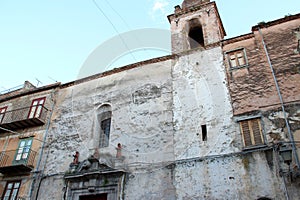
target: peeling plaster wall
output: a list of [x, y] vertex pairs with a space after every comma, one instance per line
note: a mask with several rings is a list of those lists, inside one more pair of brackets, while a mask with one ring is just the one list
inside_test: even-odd
[[257, 199], [261, 197], [267, 197], [273, 199], [284, 199], [283, 186], [282, 180], [274, 178], [276, 174], [268, 166], [264, 153], [254, 153], [243, 156], [235, 156], [214, 158], [190, 162], [186, 162], [176, 165], [174, 172], [175, 176], [174, 184], [176, 188], [176, 199], [204, 199], [208, 200], [223, 199]]
[[145, 199], [150, 200], [158, 200], [156, 199], [164, 200], [168, 200], [175, 199], [175, 189], [173, 185], [172, 170], [168, 168], [163, 168], [147, 173], [133, 173], [129, 174], [126, 181], [124, 199], [137, 200]]
[[[100, 161], [111, 167], [121, 168], [128, 172], [137, 173], [141, 171], [152, 171], [166, 166], [169, 162], [174, 160], [173, 145], [172, 99], [171, 60], [163, 62], [154, 63], [129, 70], [61, 89], [58, 95], [56, 109], [53, 114], [51, 127], [49, 133], [47, 150], [48, 156], [44, 158], [46, 163], [45, 170], [45, 174], [51, 174], [65, 172], [69, 169], [69, 165], [73, 159], [72, 155], [77, 151], [80, 151], [79, 162], [85, 159], [90, 155], [100, 155]], [[112, 117], [111, 132], [109, 140], [109, 147], [105, 148], [99, 148], [99, 136], [95, 134], [96, 110], [104, 103], [109, 103], [112, 108]], [[116, 161], [116, 148], [118, 143], [122, 143], [122, 154], [123, 158], [122, 162]], [[132, 191], [137, 185], [128, 185], [125, 190]], [[61, 184], [58, 180], [57, 188]], [[158, 188], [162, 189], [163, 184]]]
[[[174, 124], [175, 128], [174, 145], [175, 155], [176, 159], [181, 159], [220, 154], [224, 154], [238, 151], [241, 146], [241, 140], [237, 124], [232, 121], [232, 111], [228, 92], [226, 85], [225, 73], [222, 61], [222, 49], [219, 47], [204, 51], [200, 51], [180, 57], [176, 63], [173, 70], [174, 108]], [[202, 141], [202, 134], [201, 125], [207, 125], [207, 141]]]
[[[247, 90], [239, 94], [244, 87], [248, 90], [247, 81], [243, 84], [241, 77], [232, 79], [227, 70], [228, 79], [227, 81], [222, 47], [207, 47], [186, 52], [171, 60], [142, 65], [134, 68], [87, 81], [63, 87], [58, 94], [57, 108], [54, 112], [46, 150], [48, 154], [44, 159], [45, 165], [45, 173], [52, 176], [43, 180], [39, 194], [41, 199], [56, 199], [64, 196], [64, 190], [60, 190], [53, 193], [47, 191], [47, 184], [53, 180], [53, 188], [61, 188], [64, 184], [62, 177], [55, 178], [51, 177], [67, 171], [72, 160], [75, 150], [80, 152], [79, 162], [83, 160], [92, 154], [99, 158], [100, 162], [104, 163], [111, 167], [124, 170], [127, 174], [119, 196], [125, 199], [256, 199], [266, 197], [273, 199], [284, 199], [284, 187], [283, 180], [279, 174], [279, 159], [275, 152], [264, 150], [242, 151], [243, 145], [238, 123], [233, 120], [233, 116], [247, 111], [256, 111], [257, 105], [252, 102], [260, 101], [264, 85], [255, 85], [255, 78], [250, 80], [259, 93], [254, 92], [251, 84], [249, 95]], [[273, 104], [272, 109], [266, 108], [261, 110], [263, 131], [268, 144], [281, 140], [287, 140], [286, 128], [283, 122], [282, 113]], [[97, 126], [96, 111], [103, 104], [111, 104], [112, 112], [112, 120], [109, 147], [99, 149], [99, 136], [96, 130]], [[299, 104], [287, 108], [289, 119], [295, 138], [299, 138]], [[271, 85], [269, 72], [266, 68], [258, 78], [260, 83], [267, 83], [268, 93], [273, 95], [269, 100], [275, 99], [275, 92]], [[252, 37], [243, 41], [249, 45], [253, 55], [257, 50], [255, 41]], [[118, 143], [122, 144], [122, 158], [116, 159], [116, 148]], [[201, 125], [207, 125], [207, 140], [203, 141]], [[292, 184], [288, 189], [297, 197], [297, 186]], [[244, 43], [228, 44], [224, 49], [239, 46]], [[250, 71], [247, 76], [258, 75], [259, 71]], [[249, 96], [253, 93], [259, 96], [254, 96], [257, 100], [252, 100]], [[249, 56], [249, 62], [259, 58]], [[258, 67], [263, 67], [265, 63], [261, 63]], [[230, 99], [233, 103], [234, 114]]]
[[[273, 146], [281, 142], [289, 142], [290, 140], [284, 116], [286, 114], [291, 130], [295, 140], [299, 158], [300, 124], [300, 117], [299, 119], [300, 106], [299, 102], [300, 98], [300, 70], [300, 64], [299, 60], [300, 56], [298, 47], [299, 37], [299, 21], [300, 23], [299, 15], [287, 17], [260, 25], [264, 40], [268, 53], [281, 93], [286, 113], [282, 111], [279, 97], [263, 45], [261, 36], [258, 30], [258, 26], [252, 28], [253, 32], [249, 34], [223, 41], [223, 49], [225, 57], [224, 61], [227, 69], [227, 76], [234, 114], [236, 116], [241, 116], [245, 117], [253, 115], [261, 116], [262, 127], [266, 145]], [[287, 188], [291, 199], [299, 199], [299, 171], [296, 166], [295, 157], [291, 165], [293, 181], [290, 180], [287, 166], [280, 157], [274, 160], [281, 168], [276, 170], [282, 170], [284, 178], [287, 183]], [[249, 65], [236, 69], [230, 69], [228, 57], [225, 52], [244, 47]]]
[[65, 196], [66, 189], [65, 184], [63, 179], [63, 175], [57, 175], [55, 176], [50, 176], [46, 178], [43, 179], [40, 186], [40, 190], [39, 192], [38, 199], [45, 200], [56, 200], [63, 199], [64, 194]]
[[[176, 189], [176, 199], [255, 199], [261, 197], [277, 198], [277, 192], [284, 196], [282, 182], [276, 178], [276, 170], [270, 168], [268, 164], [264, 153], [250, 153], [245, 156], [240, 156], [242, 147], [241, 134], [238, 125], [232, 118], [233, 114], [229, 94], [226, 83], [225, 70], [223, 63], [222, 49], [218, 47], [204, 51], [198, 51], [179, 57], [173, 68], [174, 120], [175, 133], [174, 134], [174, 151], [177, 162], [174, 169], [174, 186]], [[201, 125], [207, 125], [207, 141], [203, 141]]]

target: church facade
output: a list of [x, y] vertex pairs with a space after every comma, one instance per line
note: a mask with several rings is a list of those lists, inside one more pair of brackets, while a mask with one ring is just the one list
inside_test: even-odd
[[[3, 199], [49, 199], [87, 200], [198, 199], [299, 199], [299, 189], [300, 102], [300, 14], [288, 16], [274, 21], [259, 24], [253, 27], [251, 33], [228, 39], [215, 3], [208, 0], [184, 0], [181, 6], [176, 6], [174, 13], [168, 16], [171, 28], [172, 55], [157, 58], [133, 64], [68, 83], [49, 86], [42, 89], [31, 88], [25, 93], [11, 93], [10, 98], [0, 98], [0, 119], [5, 117], [11, 102], [22, 97], [27, 97], [42, 92], [51, 96], [50, 108], [45, 124], [34, 124], [37, 128], [29, 129], [17, 127], [14, 131], [10, 131], [12, 126], [0, 126], [5, 133], [0, 134], [1, 154], [0, 167], [0, 191]], [[38, 156], [29, 164], [26, 156], [27, 150], [15, 142], [8, 143], [13, 138], [33, 140], [38, 137], [42, 144], [34, 146]], [[24, 160], [18, 171], [27, 170], [23, 178], [13, 173], [17, 157], [11, 157], [11, 164], [2, 166], [3, 157], [12, 145]], [[45, 100], [31, 105], [27, 118], [40, 118], [41, 110]], [[19, 135], [22, 131], [29, 134]]]

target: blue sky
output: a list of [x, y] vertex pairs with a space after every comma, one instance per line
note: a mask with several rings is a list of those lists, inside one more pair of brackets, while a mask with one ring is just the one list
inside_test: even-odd
[[[93, 0], [28, 0], [24, 1], [10, 0], [0, 0], [0, 64], [1, 70], [0, 91], [22, 84], [26, 79], [36, 85], [40, 80], [39, 86], [52, 83], [56, 81], [65, 83], [76, 79], [81, 68], [85, 61], [94, 50], [106, 41], [115, 36], [133, 30], [146, 28], [169, 29], [169, 24], [166, 16], [174, 11], [174, 6], [182, 4], [182, 0], [132, 0], [128, 1], [112, 0], [95, 0], [96, 6]], [[236, 36], [250, 32], [252, 26], [262, 21], [269, 21], [283, 17], [288, 14], [295, 14], [300, 12], [300, 0], [217, 0], [216, 2], [227, 34], [227, 38]], [[155, 57], [160, 54], [150, 50], [145, 54], [145, 50], [136, 54], [136, 60], [127, 58], [116, 63], [120, 65], [149, 57]], [[105, 17], [98, 7], [104, 12]], [[101, 57], [98, 64], [101, 65]]]

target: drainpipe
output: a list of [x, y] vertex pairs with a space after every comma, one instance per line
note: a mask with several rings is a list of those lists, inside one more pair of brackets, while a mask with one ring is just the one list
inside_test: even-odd
[[[38, 178], [36, 174], [39, 173], [40, 173], [43, 171], [39, 172], [40, 164], [42, 159], [45, 146], [45, 145], [49, 130], [51, 119], [54, 110], [55, 104], [55, 98], [54, 94], [56, 90], [57, 89], [54, 89], [51, 94], [51, 98], [53, 99], [53, 103], [51, 109], [51, 110], [48, 121], [47, 122], [46, 128], [44, 136], [42, 143], [42, 145], [39, 157], [37, 164], [37, 166], [35, 172], [33, 176], [33, 182], [32, 182], [30, 191], [29, 195], [29, 199], [35, 199], [31, 197], [35, 188], [36, 179]], [[39, 184], [38, 184], [39, 186], [41, 185]], [[37, 192], [39, 189], [38, 187], [38, 189]]]
[[300, 165], [299, 162], [299, 160], [295, 143], [293, 135], [291, 132], [291, 131], [288, 120], [286, 114], [283, 100], [278, 83], [270, 58], [268, 52], [266, 45], [264, 41], [263, 35], [260, 28], [258, 28], [258, 30], [262, 39], [262, 42], [264, 49], [272, 74], [275, 84], [276, 88], [280, 101], [282, 110], [284, 115], [285, 123], [287, 128], [290, 141], [292, 145], [293, 152], [296, 164], [299, 170]]

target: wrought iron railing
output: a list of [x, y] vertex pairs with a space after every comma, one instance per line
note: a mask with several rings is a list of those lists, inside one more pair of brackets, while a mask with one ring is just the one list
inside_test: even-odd
[[47, 108], [41, 105], [36, 105], [38, 106], [33, 106], [21, 108], [5, 112], [0, 114], [0, 124], [7, 124], [15, 122], [33, 119], [38, 119], [44, 122], [46, 118], [48, 110]]
[[36, 154], [36, 152], [32, 150], [28, 150], [27, 152], [23, 152], [18, 155], [17, 154], [18, 150], [13, 150], [9, 151], [6, 151], [0, 152], [0, 168], [2, 167], [6, 167], [18, 165], [24, 165], [29, 167], [33, 167], [34, 165]]

